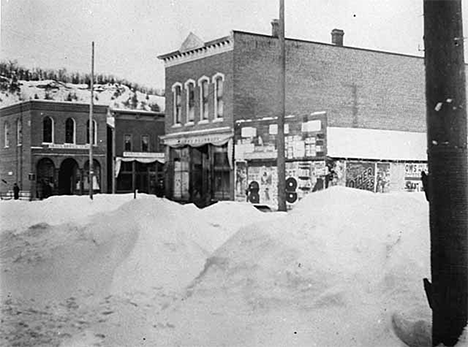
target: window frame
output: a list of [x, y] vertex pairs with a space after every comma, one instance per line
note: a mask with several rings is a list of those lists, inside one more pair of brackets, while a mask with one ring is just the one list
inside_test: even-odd
[[[217, 72], [212, 78], [212, 82], [214, 86], [214, 121], [222, 121], [224, 117], [224, 99], [225, 79], [225, 75], [221, 73]], [[223, 104], [223, 111], [221, 112], [221, 116], [219, 116], [218, 104], [219, 100], [220, 98], [221, 100]], [[217, 83], [218, 80], [221, 80], [222, 84], [222, 92], [221, 99], [219, 96], [218, 84]]]
[[[124, 152], [132, 152], [133, 142], [133, 138], [132, 134], [127, 134], [129, 133], [125, 134], [124, 133], [123, 140], [123, 146]], [[127, 136], [129, 137], [130, 141], [129, 140], [130, 145], [130, 149], [127, 149], [126, 146], [126, 140]]]
[[[172, 95], [173, 101], [172, 99], [173, 113], [173, 126], [181, 126], [182, 124], [182, 93], [183, 87], [181, 83], [177, 82], [172, 85]], [[179, 97], [180, 95], [180, 103], [178, 103], [177, 92], [178, 89], [180, 92]]]
[[[141, 152], [146, 152], [144, 153], [150, 152], [150, 135], [148, 134], [145, 134], [141, 135]], [[143, 149], [143, 138], [145, 138], [146, 136], [148, 140], [147, 143], [147, 147], [146, 151], [144, 150]]]
[[[95, 146], [97, 146], [97, 142], [98, 126], [97, 121], [93, 119], [92, 121], [93, 123], [93, 141], [92, 145]], [[86, 143], [89, 144], [90, 144], [89, 133], [89, 127], [90, 125], [89, 118], [86, 123]]]
[[[195, 93], [196, 87], [196, 83], [193, 79], [189, 79], [184, 83], [184, 87], [186, 96], [186, 100], [185, 104], [186, 108], [186, 125], [190, 125], [194, 124], [195, 120], [196, 111], [195, 102], [196, 98]], [[190, 91], [189, 86], [191, 85], [192, 86], [193, 96], [193, 104], [192, 108], [190, 108]], [[190, 117], [190, 110], [192, 109], [193, 111], [193, 115], [194, 116]]]
[[4, 123], [4, 148], [8, 148], [10, 147], [9, 144], [10, 144], [9, 141], [9, 124], [6, 120]]
[[[209, 102], [210, 90], [209, 92], [210, 86], [210, 79], [206, 76], [202, 76], [198, 81], [199, 92], [200, 110], [200, 118], [199, 123], [208, 123], [209, 121]], [[206, 82], [207, 83], [206, 98], [205, 98], [203, 86], [204, 82]], [[205, 108], [204, 99], [206, 99], [206, 118], [204, 118], [205, 112]]]
[[[50, 116], [44, 116], [42, 120], [42, 143], [45, 144], [53, 144], [55, 139], [54, 136], [55, 131], [54, 130], [55, 126], [55, 122], [53, 118]], [[49, 119], [51, 123], [51, 127], [50, 132], [51, 141], [50, 142], [46, 141], [44, 134], [45, 130], [44, 121], [45, 123], [46, 119]]]
[[[69, 144], [76, 144], [76, 122], [74, 118], [70, 117], [65, 120], [65, 139], [64, 143]], [[73, 128], [72, 129], [72, 142], [67, 142], [67, 122], [71, 119]], [[89, 131], [88, 127], [87, 130]]]

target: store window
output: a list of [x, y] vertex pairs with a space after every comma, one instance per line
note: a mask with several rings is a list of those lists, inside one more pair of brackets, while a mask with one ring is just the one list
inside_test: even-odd
[[4, 125], [4, 147], [7, 148], [9, 147], [9, 126], [8, 122], [5, 122]]
[[141, 138], [141, 151], [144, 152], [149, 152], [149, 136], [147, 135], [143, 135]]
[[53, 143], [54, 141], [54, 123], [52, 118], [47, 116], [43, 120], [43, 143]]
[[174, 124], [176, 125], [181, 124], [181, 120], [182, 102], [182, 85], [179, 83], [175, 83], [172, 88], [173, 94], [173, 104], [174, 120]]
[[200, 120], [203, 121], [207, 121], [209, 117], [209, 80], [207, 77], [203, 77], [199, 80], [200, 96]]
[[125, 134], [124, 137], [124, 151], [132, 151], [132, 136], [129, 134]]
[[223, 93], [224, 87], [224, 75], [219, 73], [213, 77], [213, 81], [215, 90], [214, 92], [215, 96], [214, 95], [215, 115], [215, 119], [222, 119], [224, 114], [224, 104], [223, 97], [224, 91]]
[[223, 146], [214, 146], [213, 149], [214, 158], [213, 169], [213, 180], [214, 188], [213, 190], [214, 198], [218, 200], [226, 200], [230, 199], [230, 167], [228, 159], [227, 145]]
[[195, 82], [192, 80], [190, 80], [186, 82], [185, 86], [187, 98], [186, 100], [187, 104], [186, 103], [187, 115], [187, 122], [190, 123], [194, 122], [195, 116]]
[[75, 143], [75, 122], [72, 118], [68, 118], [65, 123], [65, 143], [67, 143], [71, 144]]
[[22, 121], [19, 117], [19, 119], [17, 119], [17, 145], [20, 146], [22, 145], [22, 140], [23, 136], [22, 131]]
[[185, 148], [173, 149], [174, 178], [173, 183], [173, 197], [176, 199], [189, 200], [189, 163], [190, 159], [189, 154], [189, 147], [183, 147]]
[[[93, 132], [93, 145], [97, 145], [97, 133], [98, 129], [97, 128], [97, 123], [94, 119], [92, 122]], [[89, 135], [90, 129], [90, 123], [88, 119], [87, 124], [87, 143], [90, 143]]]

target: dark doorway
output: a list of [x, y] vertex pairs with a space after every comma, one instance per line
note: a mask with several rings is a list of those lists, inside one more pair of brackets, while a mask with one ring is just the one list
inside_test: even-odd
[[191, 189], [191, 201], [197, 205], [197, 206], [202, 207], [209, 205], [211, 199], [210, 184], [209, 186], [210, 176], [209, 149], [208, 145], [197, 147], [192, 148], [192, 166]]
[[60, 167], [59, 174], [59, 179], [58, 190], [60, 195], [71, 195], [76, 191], [75, 187], [77, 182], [79, 181], [77, 176], [79, 175], [78, 164], [74, 159], [68, 158], [63, 161]]
[[37, 167], [37, 171], [36, 194], [37, 198], [42, 199], [46, 198], [54, 194], [55, 188], [55, 179], [54, 181], [55, 166], [52, 160], [48, 158], [43, 158], [38, 162]]

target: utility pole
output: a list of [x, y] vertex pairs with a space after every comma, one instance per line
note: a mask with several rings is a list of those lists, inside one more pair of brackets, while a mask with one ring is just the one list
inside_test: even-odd
[[94, 138], [93, 119], [93, 105], [94, 99], [93, 101], [94, 93], [93, 91], [94, 87], [94, 40], [92, 43], [91, 70], [90, 86], [91, 92], [90, 108], [89, 119], [89, 178], [88, 176], [89, 182], [89, 196], [92, 201], [93, 199], [93, 173], [94, 175], [93, 168], [93, 142]]
[[429, 303], [433, 311], [432, 342], [433, 346], [439, 345], [454, 346], [467, 323], [468, 297], [468, 201], [467, 128], [464, 53], [461, 0], [424, 0], [424, 20], [427, 127], [428, 166], [429, 176], [422, 175], [426, 182], [425, 188], [430, 208], [431, 270], [432, 283], [425, 279], [425, 288]]
[[279, 86], [279, 111], [277, 125], [278, 123], [277, 140], [277, 160], [278, 194], [278, 211], [286, 211], [286, 193], [285, 160], [285, 143], [284, 134], [285, 112], [285, 70], [286, 66], [285, 47], [285, 33], [284, 4], [284, 0], [280, 0], [279, 27], [279, 41], [280, 55], [279, 63], [280, 61]]

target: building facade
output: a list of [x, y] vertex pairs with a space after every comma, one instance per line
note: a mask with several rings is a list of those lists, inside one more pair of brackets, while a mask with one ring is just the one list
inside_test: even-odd
[[[160, 56], [166, 66], [166, 135], [164, 139], [167, 146], [167, 196], [176, 200], [207, 203], [227, 199], [248, 200], [254, 202], [274, 201], [276, 194], [276, 124], [279, 107], [279, 46], [276, 22], [273, 22], [272, 36], [236, 31], [221, 39], [204, 43], [191, 33], [179, 50]], [[351, 186], [355, 180], [332, 179], [332, 174], [347, 161], [386, 162], [391, 159], [359, 157], [365, 153], [345, 154], [328, 140], [328, 136], [335, 128], [375, 130], [421, 134], [425, 133], [424, 62], [418, 57], [343, 46], [343, 31], [333, 30], [331, 44], [291, 39], [286, 39], [286, 156], [287, 178], [297, 177], [286, 182], [288, 192], [296, 192], [300, 183], [304, 192], [324, 187], [331, 182]], [[417, 163], [425, 160], [418, 155], [410, 160]], [[391, 161], [403, 162], [404, 158], [396, 158], [393, 153]], [[381, 148], [378, 141], [367, 146]], [[295, 201], [295, 194], [288, 194], [290, 201]], [[348, 177], [359, 171], [349, 169]], [[335, 152], [327, 153], [330, 145]], [[374, 187], [377, 174], [374, 169]]]
[[109, 162], [114, 164], [110, 171], [109, 183], [114, 193], [126, 193], [136, 191], [160, 196], [164, 196], [164, 169], [165, 155], [161, 138], [164, 134], [165, 126], [164, 113], [138, 110], [110, 109], [111, 125], [109, 129], [109, 149], [110, 157]]
[[[16, 182], [19, 186], [22, 192], [28, 194], [31, 199], [45, 198], [51, 195], [84, 194], [88, 193], [90, 188], [89, 175], [89, 149], [90, 139], [89, 104], [72, 103], [36, 100], [32, 100], [5, 107], [0, 109], [0, 121], [2, 127], [0, 153], [0, 170], [1, 184], [0, 193], [4, 196]], [[93, 134], [91, 139], [93, 148], [93, 191], [98, 192], [107, 192], [107, 133], [106, 126], [107, 106], [94, 105], [93, 114]]]

